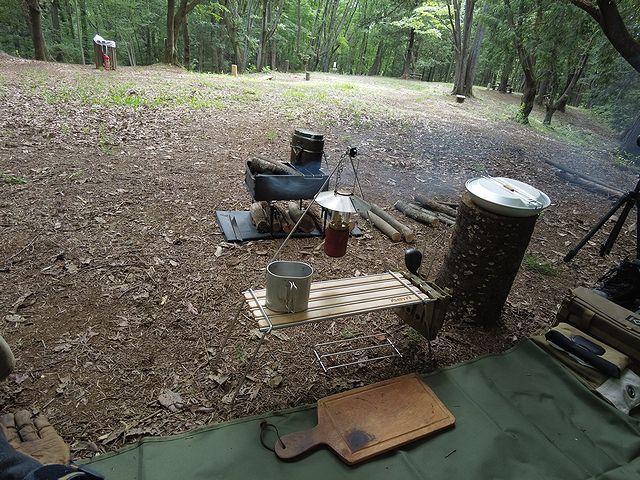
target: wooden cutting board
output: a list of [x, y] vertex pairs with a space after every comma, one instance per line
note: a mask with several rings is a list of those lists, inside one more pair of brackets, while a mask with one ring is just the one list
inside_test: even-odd
[[284, 436], [275, 444], [275, 452], [280, 459], [291, 459], [325, 444], [348, 464], [354, 464], [396, 448], [454, 425], [456, 419], [417, 374], [410, 374], [327, 397], [318, 401], [317, 409], [318, 425], [312, 429], [293, 433]]

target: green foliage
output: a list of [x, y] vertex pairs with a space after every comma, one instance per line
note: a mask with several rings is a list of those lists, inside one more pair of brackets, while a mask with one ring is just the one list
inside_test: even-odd
[[4, 184], [11, 185], [18, 185], [27, 184], [26, 180], [22, 177], [9, 173], [1, 173], [0, 178]]
[[522, 267], [526, 270], [534, 272], [544, 276], [549, 276], [554, 277], [559, 275], [557, 268], [534, 254], [528, 253], [523, 257]]

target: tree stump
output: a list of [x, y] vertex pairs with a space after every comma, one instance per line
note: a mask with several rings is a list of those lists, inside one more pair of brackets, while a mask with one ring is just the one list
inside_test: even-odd
[[436, 285], [450, 289], [452, 299], [448, 314], [453, 321], [468, 321], [486, 325], [496, 325], [529, 243], [538, 216], [524, 217], [509, 217], [495, 214], [481, 208], [473, 203], [469, 194], [465, 193], [462, 197], [449, 251], [442, 267], [436, 278]]

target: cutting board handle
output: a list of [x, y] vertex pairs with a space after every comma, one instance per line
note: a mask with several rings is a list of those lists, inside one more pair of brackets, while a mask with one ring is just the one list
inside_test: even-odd
[[276, 441], [275, 448], [275, 452], [278, 457], [285, 460], [294, 458], [312, 450], [323, 444], [324, 440], [319, 433], [318, 426], [307, 430], [296, 432], [280, 437], [279, 441]]

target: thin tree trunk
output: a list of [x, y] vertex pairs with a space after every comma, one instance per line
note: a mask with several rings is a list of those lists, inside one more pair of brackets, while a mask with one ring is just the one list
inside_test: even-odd
[[185, 16], [183, 27], [183, 37], [184, 67], [190, 70], [191, 68], [191, 61], [190, 40], [188, 24], [188, 18]]
[[93, 41], [94, 35], [91, 35], [88, 28], [87, 9], [86, 0], [79, 0], [80, 16], [80, 28], [79, 35], [81, 39], [82, 43], [81, 52], [82, 62], [84, 65], [86, 58], [87, 53], [92, 51]]
[[507, 87], [509, 84], [509, 80], [511, 73], [513, 69], [513, 56], [511, 53], [507, 53], [506, 62], [502, 70], [498, 87], [498, 91], [503, 93], [507, 93]]
[[60, 24], [59, 4], [59, 0], [53, 0], [51, 3], [51, 14], [53, 37], [55, 44], [56, 44], [55, 49], [55, 60], [59, 62], [64, 61], [64, 56], [61, 47], [62, 38]]
[[384, 50], [384, 42], [381, 40], [378, 45], [374, 61], [371, 67], [368, 72], [367, 76], [376, 76], [380, 74], [380, 71], [382, 62], [382, 58]]
[[464, 96], [473, 96], [473, 88], [475, 76], [475, 71], [478, 59], [479, 59], [480, 51], [486, 28], [484, 24], [480, 24], [477, 29], [473, 44], [467, 64], [467, 69], [465, 77], [465, 81]]
[[173, 20], [174, 16], [175, 4], [175, 0], [167, 0], [167, 13], [166, 26], [167, 34], [165, 40], [164, 63], [169, 64], [173, 63], [175, 47], [174, 22]]
[[551, 120], [553, 115], [558, 108], [561, 101], [566, 103], [572, 90], [583, 72], [585, 68], [589, 53], [589, 49], [583, 54], [577, 67], [569, 83], [562, 94], [556, 102], [549, 100], [546, 105], [546, 111], [543, 123], [547, 125], [551, 125]]
[[538, 89], [535, 102], [537, 105], [542, 106], [544, 103], [545, 97], [549, 88], [550, 80], [548, 75], [540, 82]]
[[41, 8], [38, 0], [25, 0], [26, 4], [30, 29], [34, 50], [34, 58], [37, 60], [47, 60], [46, 46], [42, 28], [42, 23]]
[[409, 34], [409, 39], [404, 61], [402, 76], [403, 79], [408, 79], [410, 72], [409, 72], [412, 62], [413, 52], [414, 48], [415, 34], [415, 29], [411, 27]]

